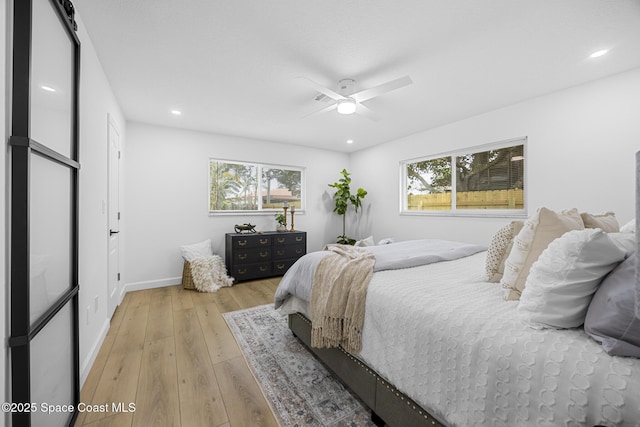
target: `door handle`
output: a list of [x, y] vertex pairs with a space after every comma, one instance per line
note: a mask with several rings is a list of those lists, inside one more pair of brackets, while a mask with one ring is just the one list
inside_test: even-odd
[[120, 231], [115, 231], [110, 229], [109, 233], [110, 235], [111, 236], [115, 234], [118, 234], [119, 232]]

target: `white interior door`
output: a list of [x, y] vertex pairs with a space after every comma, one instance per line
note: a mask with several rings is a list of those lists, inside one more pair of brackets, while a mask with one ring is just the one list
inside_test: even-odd
[[120, 302], [121, 292], [121, 285], [119, 263], [120, 223], [119, 195], [120, 147], [119, 133], [109, 116], [108, 123], [108, 223], [109, 228], [108, 249], [108, 299], [107, 304], [108, 316], [110, 319]]

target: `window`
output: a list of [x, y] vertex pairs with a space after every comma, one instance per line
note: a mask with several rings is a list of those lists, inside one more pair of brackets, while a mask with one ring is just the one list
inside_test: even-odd
[[525, 214], [525, 138], [413, 160], [401, 161], [402, 191], [402, 213], [435, 213], [460, 215], [471, 214]]
[[226, 213], [254, 211], [255, 212], [280, 210], [285, 203], [298, 209], [304, 209], [303, 189], [304, 185], [304, 169], [299, 167], [283, 166], [210, 159], [209, 164], [209, 211], [213, 213]]

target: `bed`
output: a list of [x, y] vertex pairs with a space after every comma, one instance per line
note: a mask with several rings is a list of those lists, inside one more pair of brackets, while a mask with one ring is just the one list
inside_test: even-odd
[[[368, 284], [359, 351], [346, 351], [343, 345], [332, 348], [314, 348], [311, 344], [312, 329], [309, 282], [313, 282], [314, 270], [327, 251], [308, 254], [284, 276], [276, 293], [276, 308], [289, 316], [289, 327], [329, 368], [371, 408], [373, 421], [378, 425], [401, 426], [475, 426], [640, 425], [640, 358], [628, 356], [624, 351], [626, 343], [618, 340], [616, 345], [622, 345], [624, 356], [610, 354], [596, 320], [594, 330], [585, 333], [584, 320], [596, 299], [608, 301], [609, 297], [599, 295], [601, 283], [623, 267], [635, 260], [636, 254], [635, 225], [629, 224], [625, 233], [604, 231], [598, 227], [563, 233], [542, 248], [524, 290], [506, 280], [490, 282], [486, 271], [488, 252], [473, 249], [470, 254], [399, 268], [380, 269], [373, 273]], [[560, 268], [569, 286], [574, 286], [576, 276], [589, 275], [589, 292], [565, 302], [546, 317], [527, 309], [536, 298], [550, 298], [531, 295], [539, 288], [551, 293], [550, 306], [565, 297], [543, 289], [550, 276], [542, 267], [545, 261], [556, 269]], [[572, 247], [591, 248], [577, 258], [561, 252], [561, 242]], [[612, 255], [596, 269], [592, 261], [586, 266], [584, 257], [603, 259], [603, 252]], [[502, 265], [504, 275], [512, 264], [513, 248], [505, 247], [506, 265]], [[567, 266], [557, 265], [559, 259], [572, 259], [575, 276]], [[523, 232], [513, 229], [512, 245]], [[638, 333], [640, 320], [630, 326]], [[606, 222], [608, 214], [595, 218]], [[508, 297], [515, 292], [523, 299]]]

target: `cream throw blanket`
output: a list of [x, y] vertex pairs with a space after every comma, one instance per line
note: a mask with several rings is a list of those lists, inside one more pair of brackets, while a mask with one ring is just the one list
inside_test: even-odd
[[324, 249], [333, 252], [321, 259], [315, 272], [310, 302], [310, 309], [312, 324], [311, 345], [318, 348], [327, 347], [336, 347], [340, 345], [348, 351], [354, 353], [360, 352], [361, 346], [361, 333], [364, 320], [364, 311], [367, 288], [373, 273], [375, 261], [374, 255], [366, 250], [347, 245], [331, 244]]

